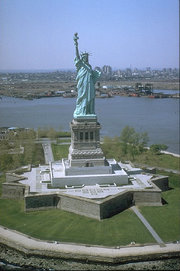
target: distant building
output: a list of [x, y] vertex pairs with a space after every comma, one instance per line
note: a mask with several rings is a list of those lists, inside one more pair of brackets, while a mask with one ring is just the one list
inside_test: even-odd
[[112, 74], [112, 70], [111, 66], [105, 65], [104, 65], [102, 69], [103, 73], [107, 75], [111, 75]]

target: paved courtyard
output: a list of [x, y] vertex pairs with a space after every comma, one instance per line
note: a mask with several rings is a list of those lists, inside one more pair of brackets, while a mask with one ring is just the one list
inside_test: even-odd
[[48, 184], [50, 184], [50, 169], [49, 165], [44, 165], [46, 166], [39, 166], [38, 168], [34, 168], [29, 172], [24, 173], [24, 177], [28, 179], [21, 181], [21, 183], [26, 184], [30, 186], [30, 192], [47, 193], [58, 192], [62, 192], [67, 194], [79, 196], [89, 198], [104, 198], [111, 195], [114, 195], [120, 192], [124, 191], [128, 188], [133, 189], [143, 189], [148, 187], [152, 187], [150, 180], [152, 176], [153, 175], [138, 174], [130, 175], [130, 181], [128, 185], [117, 186], [115, 183], [108, 184], [102, 185], [98, 184], [94, 185], [85, 185], [85, 184], [81, 186], [65, 186], [64, 189], [56, 188], [48, 188]]

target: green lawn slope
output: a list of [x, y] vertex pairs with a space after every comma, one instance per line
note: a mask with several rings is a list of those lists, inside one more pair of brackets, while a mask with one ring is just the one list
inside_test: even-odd
[[175, 241], [180, 240], [180, 180], [180, 176], [172, 173], [170, 173], [169, 176], [169, 182], [170, 190], [167, 191], [162, 193], [162, 196], [165, 202], [166, 203], [162, 206], [158, 207], [151, 207], [143, 206], [145, 207], [140, 207], [141, 212], [150, 223], [151, 225], [159, 235], [162, 239], [164, 242]]
[[13, 229], [40, 239], [47, 240], [53, 240], [65, 242], [74, 242], [86, 244], [109, 246], [114, 246], [127, 245], [134, 241], [139, 244], [150, 243], [155, 243], [154, 239], [133, 212], [132, 210], [127, 210], [111, 218], [99, 221], [56, 209], [36, 212], [26, 213], [24, 211], [24, 200], [18, 200], [0, 199], [0, 224], [11, 229]]

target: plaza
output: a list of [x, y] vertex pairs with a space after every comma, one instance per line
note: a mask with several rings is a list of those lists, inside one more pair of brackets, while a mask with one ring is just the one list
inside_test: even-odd
[[[29, 172], [25, 172], [23, 175], [26, 179], [19, 182], [26, 185], [30, 186], [30, 193], [43, 193], [62, 192], [71, 195], [75, 195], [87, 198], [104, 198], [110, 195], [114, 195], [127, 189], [141, 189], [141, 190], [149, 188], [154, 188], [151, 182], [152, 174], [141, 174], [142, 170], [138, 168], [133, 168], [130, 164], [126, 164], [118, 163], [123, 166], [134, 172], [134, 174], [129, 175], [129, 180], [127, 184], [123, 185], [118, 185], [115, 183], [100, 184], [96, 184], [92, 185], [93, 184], [72, 185], [74, 184], [68, 185], [64, 184], [64, 188], [48, 188], [48, 185], [51, 184], [50, 177], [50, 165], [42, 165], [38, 168], [34, 168]], [[59, 169], [59, 163], [54, 161], [54, 170]], [[128, 176], [126, 172], [126, 176]]]

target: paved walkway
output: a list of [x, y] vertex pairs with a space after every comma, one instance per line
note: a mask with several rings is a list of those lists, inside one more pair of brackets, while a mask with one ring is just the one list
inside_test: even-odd
[[159, 236], [151, 226], [145, 218], [139, 211], [137, 208], [137, 207], [134, 206], [132, 207], [131, 208], [138, 217], [148, 230], [151, 234], [153, 237], [157, 242], [160, 246], [165, 246], [164, 242], [162, 240]]
[[97, 261], [112, 262], [119, 260], [120, 262], [126, 259], [139, 259], [148, 256], [148, 260], [151, 255], [153, 260], [156, 254], [156, 256], [164, 254], [169, 256], [173, 254], [180, 255], [180, 244], [168, 244], [165, 246], [161, 247], [158, 245], [142, 246], [138, 246], [114, 247], [102, 247], [86, 245], [66, 243], [54, 242], [49, 242], [36, 239], [20, 233], [16, 231], [5, 228], [0, 225], [0, 243], [4, 244], [24, 252], [36, 255], [47, 256], [62, 258], [74, 258], [83, 260], [84, 259], [89, 259]]
[[172, 155], [172, 156], [180, 158], [180, 154], [178, 154], [166, 151], [161, 151], [161, 153]]
[[51, 143], [45, 142], [47, 143], [44, 143], [42, 144], [44, 152], [45, 159], [45, 163], [48, 164], [50, 163], [48, 162], [53, 162], [54, 160], [53, 154], [52, 152]]
[[176, 174], [180, 174], [180, 171], [179, 170], [169, 169], [160, 167], [156, 167], [156, 169], [168, 172], [172, 173], [171, 172]]

